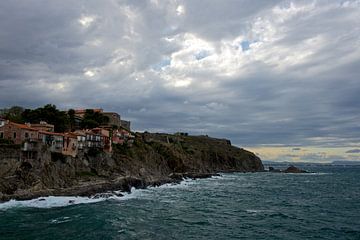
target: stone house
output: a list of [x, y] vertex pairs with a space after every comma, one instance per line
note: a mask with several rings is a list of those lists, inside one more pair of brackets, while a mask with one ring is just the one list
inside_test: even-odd
[[26, 141], [38, 139], [38, 130], [30, 127], [29, 124], [22, 124], [14, 123], [6, 120], [0, 128], [0, 138], [11, 140], [16, 144], [21, 144]]
[[121, 117], [118, 113], [114, 112], [102, 112], [103, 115], [107, 117], [108, 117], [109, 121], [105, 127], [109, 127], [110, 129], [115, 126], [116, 128], [120, 128], [121, 126]]
[[122, 127], [129, 131], [132, 129], [130, 129], [131, 125], [130, 127], [131, 123], [130, 121], [122, 120], [121, 121], [121, 127]]

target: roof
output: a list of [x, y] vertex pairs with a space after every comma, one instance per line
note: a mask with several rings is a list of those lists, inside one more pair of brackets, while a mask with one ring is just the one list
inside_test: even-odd
[[64, 136], [64, 134], [62, 133], [49, 132], [45, 131], [39, 131], [39, 133], [47, 135], [62, 136]]
[[20, 124], [12, 122], [9, 122], [9, 124], [21, 129], [24, 129], [32, 131], [38, 131], [38, 129], [32, 128], [25, 124]]
[[86, 135], [84, 131], [85, 130], [77, 130], [74, 132], [70, 132], [73, 134], [77, 136], [85, 136]]
[[76, 134], [72, 132], [68, 132], [64, 134], [66, 137], [75, 138], [77, 138], [78, 134]]

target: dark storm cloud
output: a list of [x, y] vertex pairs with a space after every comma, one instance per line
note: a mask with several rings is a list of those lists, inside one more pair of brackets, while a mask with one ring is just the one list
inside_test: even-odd
[[154, 0], [148, 1], [42, 1], [38, 0], [24, 1], [5, 0], [0, 2], [0, 108], [15, 105], [34, 107], [51, 102], [62, 108], [77, 107], [101, 107], [110, 111], [117, 111], [125, 118], [132, 120], [134, 129], [169, 132], [185, 131], [194, 134], [203, 134], [231, 138], [234, 144], [252, 146], [268, 144], [287, 146], [343, 146], [358, 147], [360, 140], [359, 85], [360, 67], [360, 29], [358, 23], [360, 1], [188, 1], [175, 0], [167, 1]]

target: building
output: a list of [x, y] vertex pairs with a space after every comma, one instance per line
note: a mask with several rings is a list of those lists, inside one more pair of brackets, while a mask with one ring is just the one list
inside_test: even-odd
[[121, 144], [127, 143], [132, 144], [134, 141], [135, 136], [133, 135], [128, 131], [124, 129], [117, 129], [113, 131], [112, 137], [112, 141], [114, 144], [118, 144], [123, 145]]
[[91, 130], [93, 133], [101, 135], [102, 147], [104, 151], [111, 152], [112, 150], [112, 144], [110, 136], [110, 131], [102, 128], [95, 128]]
[[44, 121], [40, 121], [40, 123], [38, 124], [30, 124], [31, 128], [38, 129], [40, 131], [50, 132], [54, 132], [54, 125], [50, 124], [48, 124], [48, 123]]
[[0, 127], [4, 126], [7, 121], [7, 120], [0, 118]]
[[75, 125], [74, 126], [75, 129], [81, 129], [81, 123], [84, 117], [87, 110], [92, 110], [94, 112], [103, 113], [103, 109], [99, 108], [94, 108], [96, 109], [77, 109], [73, 111], [75, 111], [74, 122]]
[[64, 136], [64, 140], [62, 154], [65, 155], [69, 155], [73, 157], [76, 157], [78, 152], [78, 148], [79, 144], [78, 143], [78, 135], [73, 133], [65, 133]]
[[8, 121], [2, 121], [2, 123], [0, 129], [0, 138], [6, 139], [10, 140], [14, 142], [14, 144], [21, 144], [26, 141], [34, 140], [38, 139], [38, 133], [39, 131], [37, 129], [31, 128], [29, 124], [19, 124]]
[[101, 113], [101, 114], [109, 119], [109, 122], [105, 125], [99, 126], [108, 130], [111, 130], [115, 128], [119, 128], [122, 127], [130, 131], [130, 121], [122, 120], [121, 121], [121, 117], [118, 113], [114, 112], [104, 112], [103, 109], [99, 108], [94, 108], [96, 109], [79, 109], [75, 110], [75, 119], [74, 117], [75, 123], [75, 127], [76, 129], [80, 129], [80, 124], [85, 115], [85, 114], [87, 110], [91, 110], [94, 112]]
[[94, 108], [96, 109], [76, 109], [75, 112], [75, 116], [81, 118], [81, 120], [84, 116], [87, 110], [93, 110], [95, 112], [103, 113], [103, 109], [99, 108]]
[[50, 147], [50, 151], [62, 153], [63, 152], [64, 142], [64, 138], [65, 138], [64, 134], [60, 133], [49, 132], [43, 131], [39, 131], [39, 140], [44, 144]]
[[73, 134], [77, 136], [78, 151], [79, 150], [81, 150], [85, 149], [86, 145], [86, 135], [84, 131], [78, 130], [72, 133]]
[[131, 122], [130, 121], [122, 120], [121, 121], [121, 127], [122, 127], [128, 130], [129, 132], [131, 130], [130, 127]]
[[85, 133], [86, 141], [86, 145], [84, 145], [88, 148], [103, 148], [104, 142], [103, 143], [103, 138], [101, 134], [102, 133], [95, 133], [91, 130], [86, 130]]
[[118, 113], [114, 112], [103, 112], [102, 114], [107, 117], [108, 117], [109, 121], [107, 125], [107, 127], [109, 127], [114, 128], [112, 127], [120, 128], [121, 126], [121, 117]]

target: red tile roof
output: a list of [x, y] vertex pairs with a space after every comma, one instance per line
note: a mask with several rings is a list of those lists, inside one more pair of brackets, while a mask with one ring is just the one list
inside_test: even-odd
[[9, 124], [21, 129], [24, 129], [32, 131], [39, 131], [38, 129], [32, 128], [25, 124], [20, 124], [12, 122], [9, 122]]
[[62, 133], [49, 132], [45, 131], [39, 131], [39, 133], [49, 135], [60, 136], [64, 136], [64, 134]]

